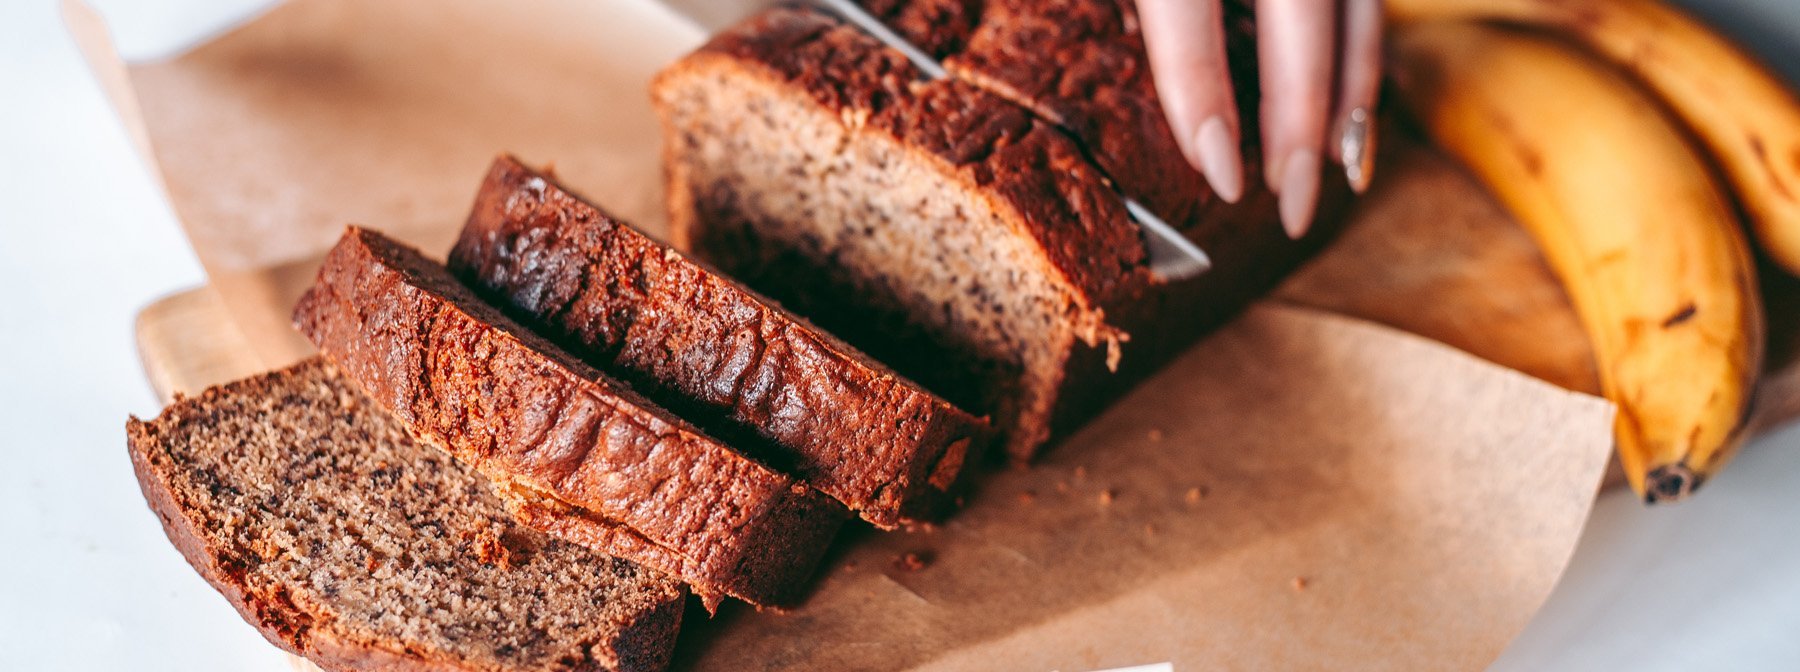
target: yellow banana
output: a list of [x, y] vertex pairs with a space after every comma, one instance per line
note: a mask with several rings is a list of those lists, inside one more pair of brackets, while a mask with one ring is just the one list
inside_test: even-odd
[[1631, 486], [1649, 502], [1680, 500], [1723, 465], [1739, 443], [1763, 350], [1762, 312], [1752, 260], [1734, 212], [1699, 155], [1649, 97], [1609, 65], [1553, 39], [1472, 23], [1443, 22], [1405, 25], [1396, 32], [1394, 65], [1398, 89], [1437, 143], [1457, 157], [1492, 190], [1536, 240], [1566, 288], [1594, 345], [1604, 394], [1618, 406], [1615, 442]]
[[1722, 169], [1751, 220], [1751, 227], [1768, 256], [1792, 273], [1800, 274], [1800, 98], [1751, 56], [1689, 16], [1656, 0], [1385, 0], [1389, 18], [1401, 22], [1434, 19], [1488, 19], [1524, 25], [1566, 35], [1625, 68], [1654, 90], [1702, 141]]

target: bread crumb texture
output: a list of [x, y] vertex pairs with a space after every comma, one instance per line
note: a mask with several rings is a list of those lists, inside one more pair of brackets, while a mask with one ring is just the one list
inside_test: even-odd
[[275, 643], [336, 669], [370, 665], [435, 663], [447, 669], [512, 670], [659, 669], [666, 664], [686, 593], [678, 583], [631, 563], [551, 538], [513, 522], [480, 476], [439, 451], [415, 444], [399, 424], [329, 366], [317, 359], [178, 401], [153, 421], [130, 421], [129, 442], [147, 495], [188, 559]]

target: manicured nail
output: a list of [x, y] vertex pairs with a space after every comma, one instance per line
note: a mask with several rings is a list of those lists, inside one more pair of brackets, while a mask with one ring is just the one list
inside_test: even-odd
[[1217, 194], [1227, 202], [1234, 203], [1241, 198], [1243, 190], [1243, 166], [1237, 147], [1222, 117], [1214, 115], [1201, 124], [1196, 135], [1194, 146], [1198, 155], [1198, 161], [1201, 171]]
[[1352, 109], [1343, 126], [1340, 144], [1340, 150], [1348, 183], [1359, 194], [1365, 191], [1372, 176], [1374, 159], [1374, 131], [1368, 110], [1362, 106]]
[[1307, 231], [1315, 206], [1319, 189], [1320, 158], [1317, 152], [1302, 148], [1291, 153], [1283, 164], [1279, 192], [1279, 213], [1284, 228], [1290, 238], [1298, 239]]

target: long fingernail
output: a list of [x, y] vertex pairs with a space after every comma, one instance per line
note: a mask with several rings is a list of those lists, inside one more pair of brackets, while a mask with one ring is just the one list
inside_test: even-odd
[[1198, 162], [1202, 172], [1216, 193], [1227, 202], [1234, 203], [1241, 198], [1243, 190], [1243, 168], [1239, 152], [1222, 117], [1213, 115], [1200, 125], [1194, 144], [1198, 155]]
[[1343, 126], [1340, 144], [1340, 150], [1348, 183], [1354, 191], [1360, 194], [1365, 191], [1372, 176], [1374, 160], [1374, 130], [1368, 108], [1358, 107], [1351, 110]]
[[1319, 189], [1320, 158], [1317, 152], [1305, 148], [1291, 153], [1283, 164], [1279, 195], [1279, 213], [1284, 228], [1290, 238], [1298, 239], [1307, 231], [1315, 206]]

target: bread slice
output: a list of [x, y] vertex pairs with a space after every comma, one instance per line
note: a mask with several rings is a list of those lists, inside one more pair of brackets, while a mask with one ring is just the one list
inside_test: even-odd
[[443, 448], [488, 476], [514, 514], [528, 525], [679, 577], [711, 606], [726, 594], [763, 606], [794, 600], [848, 512], [833, 500], [723, 444], [509, 320], [453, 278], [444, 267], [377, 233], [352, 226], [328, 255], [315, 283], [296, 307], [296, 324], [320, 350], [426, 443]]
[[449, 261], [450, 269], [468, 284], [589, 363], [623, 379], [661, 405], [836, 498], [877, 526], [892, 529], [904, 520], [932, 519], [946, 509], [970, 451], [986, 442], [987, 426], [741, 285], [723, 277], [611, 217], [508, 155], [494, 161]]
[[127, 426], [131, 459], [145, 497], [182, 555], [272, 642], [329, 670], [412, 669], [484, 671], [571, 670], [661, 670], [668, 664], [687, 593], [677, 581], [629, 562], [548, 537], [511, 520], [480, 475], [435, 450], [414, 443], [401, 425], [327, 364], [313, 358], [289, 368], [207, 390], [197, 397], [181, 398], [148, 423], [132, 417]]
[[[1069, 431], [1265, 290], [1323, 240], [1323, 234], [1289, 242], [1275, 217], [1274, 200], [1255, 183], [1242, 205], [1227, 207], [1189, 169], [1171, 172], [1153, 166], [1184, 163], [1168, 135], [1131, 134], [1129, 126], [1162, 122], [1139, 112], [1098, 119], [1109, 105], [1144, 111], [1160, 105], [1138, 85], [1069, 90], [1023, 87], [963, 67], [952, 80], [925, 82], [905, 58], [856, 30], [809, 10], [774, 9], [726, 31], [657, 76], [652, 95], [663, 122], [671, 227], [675, 242], [973, 412], [992, 414], [1010, 455], [1026, 460], [1053, 435]], [[1122, 170], [1150, 162], [1128, 187], [1210, 252], [1216, 266], [1197, 280], [1165, 284], [1150, 274], [1141, 234], [1126, 216], [1096, 155]], [[940, 53], [960, 54], [988, 31], [1006, 31], [996, 13], [1033, 11], [1034, 3], [957, 3], [924, 2], [905, 30]], [[1136, 68], [1113, 57], [1139, 47], [1133, 42], [1090, 53], [1039, 29], [1043, 51], [1028, 70], [1050, 81], [1097, 85], [1082, 57]], [[1057, 121], [1092, 130], [1088, 137], [1066, 135], [1033, 114], [1060, 109]], [[1142, 73], [1129, 68], [1115, 74], [1132, 83]], [[1088, 100], [1083, 107], [1054, 106], [1058, 100]]]

